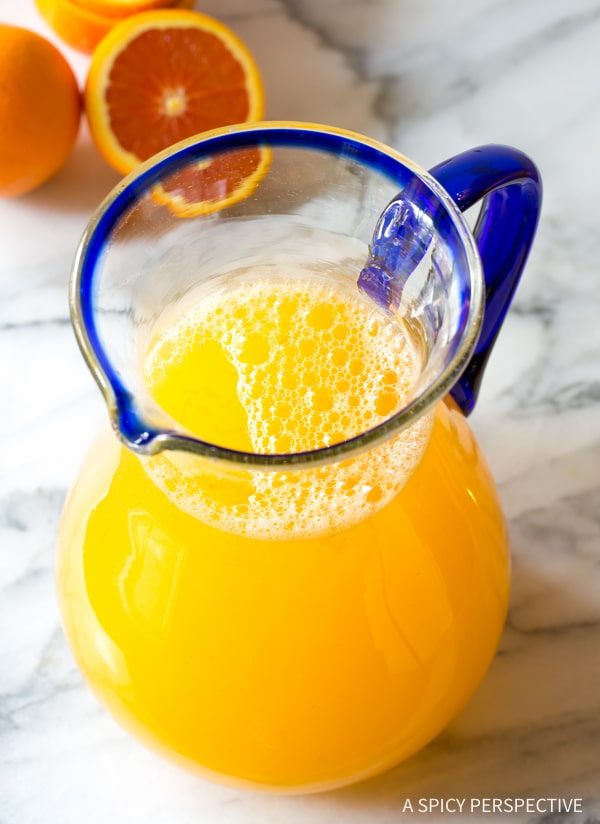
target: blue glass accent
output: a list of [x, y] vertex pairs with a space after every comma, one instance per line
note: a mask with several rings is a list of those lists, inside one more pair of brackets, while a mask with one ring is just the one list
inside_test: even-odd
[[433, 237], [431, 216], [435, 210], [430, 191], [419, 178], [414, 177], [397, 197], [390, 202], [378, 220], [369, 249], [369, 256], [359, 276], [358, 283], [360, 288], [368, 294], [383, 308], [393, 312], [399, 307], [405, 282], [428, 250]]
[[[436, 193], [408, 167], [394, 157], [349, 135], [317, 130], [266, 126], [248, 131], [225, 133], [182, 145], [123, 181], [97, 216], [82, 253], [77, 295], [87, 342], [96, 357], [96, 377], [103, 386], [110, 386], [120, 431], [132, 449], [148, 452], [153, 441], [165, 432], [154, 430], [138, 407], [135, 398], [105, 352], [97, 327], [95, 300], [96, 281], [103, 256], [110, 253], [111, 238], [126, 214], [161, 180], [185, 165], [224, 151], [260, 146], [313, 149], [366, 166], [387, 178], [400, 193], [381, 215], [373, 237], [370, 256], [360, 276], [359, 285], [389, 309], [398, 305], [404, 281], [426, 253], [434, 236], [454, 237], [453, 218]], [[541, 200], [541, 185], [537, 169], [524, 154], [505, 146], [488, 146], [470, 150], [435, 167], [431, 172], [462, 211], [483, 198], [482, 210], [474, 232], [483, 264], [486, 284], [486, 306], [483, 327], [474, 355], [451, 393], [467, 415], [475, 404], [483, 370], [515, 290], [535, 233]]]
[[528, 156], [511, 147], [493, 144], [472, 149], [456, 156], [434, 167], [430, 172], [441, 184], [463, 212], [483, 198], [482, 206], [474, 231], [484, 272], [486, 297], [483, 325], [475, 351], [464, 373], [450, 393], [465, 414], [469, 414], [475, 405], [485, 367], [517, 287], [534, 238], [540, 214], [542, 198], [542, 184], [538, 169]]
[[[151, 451], [149, 446], [162, 432], [151, 427], [138, 409], [134, 395], [128, 390], [106, 354], [98, 333], [95, 315], [95, 281], [101, 259], [109, 248], [112, 234], [127, 212], [158, 183], [184, 166], [222, 152], [258, 146], [311, 149], [328, 153], [335, 157], [352, 160], [383, 175], [401, 189], [415, 174], [396, 159], [350, 135], [341, 135], [334, 132], [268, 126], [244, 132], [229, 132], [201, 139], [196, 143], [186, 143], [123, 181], [114, 191], [101, 212], [90, 235], [81, 260], [78, 297], [83, 325], [104, 380], [111, 388], [118, 417], [118, 427], [124, 439], [134, 451]], [[204, 444], [208, 451], [212, 448], [210, 444]], [[179, 436], [182, 442], [186, 440], [185, 436]]]
[[[464, 152], [434, 167], [430, 172], [444, 188], [463, 212], [483, 198], [482, 207], [474, 232], [483, 268], [486, 298], [483, 324], [475, 351], [464, 372], [450, 393], [466, 416], [474, 409], [485, 367], [519, 281], [535, 235], [541, 206], [542, 186], [538, 169], [527, 156], [514, 148], [500, 145], [488, 145]], [[444, 214], [424, 183], [416, 176], [382, 213], [375, 230], [369, 256], [359, 278], [360, 286], [383, 306], [393, 311], [399, 305], [404, 284], [425, 254], [436, 231], [442, 233]]]
[[399, 307], [404, 285], [430, 247], [436, 234], [444, 237], [448, 243], [452, 243], [451, 217], [440, 201], [438, 196], [418, 176], [413, 176], [405, 187], [386, 207], [378, 220], [370, 245], [368, 258], [359, 276], [358, 282], [361, 289], [367, 293], [384, 309], [393, 312]]

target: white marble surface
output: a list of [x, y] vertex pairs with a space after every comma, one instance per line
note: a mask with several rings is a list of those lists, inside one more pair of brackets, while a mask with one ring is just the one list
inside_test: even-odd
[[[83, 128], [70, 161], [50, 183], [28, 196], [0, 203], [0, 474], [0, 824], [139, 824], [149, 822], [231, 824], [322, 824], [333, 821], [385, 824], [401, 821], [406, 798], [416, 807], [412, 817], [437, 822], [460, 817], [452, 812], [417, 813], [418, 799], [502, 797], [581, 799], [581, 813], [463, 813], [467, 818], [591, 824], [600, 820], [600, 261], [600, 1], [592, 0], [272, 0], [202, 0], [201, 9], [227, 22], [253, 49], [265, 77], [268, 117], [328, 122], [382, 138], [426, 167], [476, 143], [505, 142], [527, 151], [539, 165], [545, 182], [545, 206], [537, 243], [488, 371], [480, 403], [471, 420], [496, 475], [510, 525], [514, 555], [513, 596], [507, 625], [495, 663], [475, 697], [456, 722], [419, 756], [385, 775], [349, 789], [311, 797], [284, 798], [241, 793], [206, 784], [161, 762], [123, 734], [87, 691], [66, 648], [58, 619], [53, 580], [55, 532], [64, 494], [103, 412], [100, 396], [79, 355], [68, 322], [67, 283], [75, 246], [91, 211], [119, 178], [98, 157]], [[30, 0], [0, 0], [0, 19], [48, 33]], [[82, 79], [87, 61], [61, 45]]]

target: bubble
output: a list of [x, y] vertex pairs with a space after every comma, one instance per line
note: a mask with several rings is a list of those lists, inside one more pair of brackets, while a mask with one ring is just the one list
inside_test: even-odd
[[332, 390], [327, 387], [319, 387], [312, 394], [312, 406], [316, 411], [325, 412], [331, 409], [334, 404], [334, 395]]
[[288, 368], [283, 370], [280, 374], [280, 379], [281, 387], [290, 391], [295, 390], [298, 386], [299, 381], [298, 374], [293, 370]]
[[370, 488], [367, 492], [365, 498], [367, 502], [372, 504], [376, 503], [381, 499], [383, 495], [383, 491], [380, 486], [377, 485]]
[[326, 330], [330, 328], [334, 320], [334, 311], [331, 306], [322, 304], [317, 304], [306, 314], [306, 323], [311, 327], [318, 330]]
[[316, 352], [317, 348], [317, 341], [309, 338], [300, 341], [298, 345], [299, 354], [304, 358], [308, 358]]
[[349, 357], [349, 353], [345, 350], [339, 348], [334, 350], [331, 354], [331, 360], [333, 365], [337, 367], [343, 367], [347, 362]]
[[238, 355], [239, 360], [243, 363], [251, 365], [256, 365], [264, 363], [269, 359], [270, 349], [269, 342], [267, 338], [259, 333], [254, 333], [247, 336], [243, 342]]
[[398, 397], [396, 393], [392, 391], [384, 391], [379, 393], [376, 399], [375, 408], [376, 413], [381, 417], [388, 417], [398, 408]]
[[349, 364], [349, 370], [352, 375], [357, 376], [363, 372], [365, 368], [365, 364], [362, 358], [353, 358]]

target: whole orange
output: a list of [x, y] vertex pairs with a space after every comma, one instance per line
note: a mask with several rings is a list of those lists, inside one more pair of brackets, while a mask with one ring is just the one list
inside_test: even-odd
[[36, 33], [16, 26], [0, 23], [0, 196], [7, 197], [29, 192], [50, 178], [63, 164], [73, 148], [79, 128], [81, 109], [81, 97], [76, 79], [70, 65], [54, 45]]
[[194, 5], [194, 0], [35, 0], [38, 11], [50, 28], [66, 43], [77, 50], [90, 55], [101, 40], [120, 20], [137, 12], [142, 8], [148, 8], [150, 3], [160, 7], [189, 8]]

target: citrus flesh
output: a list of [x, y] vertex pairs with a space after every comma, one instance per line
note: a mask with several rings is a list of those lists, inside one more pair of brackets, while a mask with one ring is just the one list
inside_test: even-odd
[[264, 103], [262, 83], [255, 61], [247, 48], [235, 34], [220, 22], [198, 12], [181, 10], [157, 10], [134, 15], [117, 24], [103, 40], [93, 54], [85, 89], [85, 107], [92, 136], [101, 154], [118, 172], [127, 173], [157, 152], [181, 140], [206, 130], [262, 118]]
[[37, 33], [15, 26], [0, 23], [0, 124], [0, 196], [16, 196], [33, 190], [50, 178], [63, 165], [74, 146], [80, 124], [81, 100], [77, 81], [68, 63], [55, 46]]
[[252, 193], [267, 171], [270, 161], [270, 153], [267, 149], [259, 147], [251, 147], [217, 155], [181, 168], [153, 187], [153, 196], [156, 202], [167, 207], [176, 217], [193, 217], [224, 209], [239, 202]]

